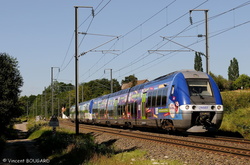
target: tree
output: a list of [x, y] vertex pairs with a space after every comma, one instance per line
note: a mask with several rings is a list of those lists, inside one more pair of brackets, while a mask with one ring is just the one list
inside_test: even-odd
[[233, 88], [236, 89], [241, 89], [241, 87], [244, 89], [250, 88], [250, 77], [245, 74], [243, 74], [239, 76], [233, 83]]
[[202, 71], [203, 72], [202, 62], [202, 58], [201, 57], [202, 53], [198, 52], [195, 52], [194, 67], [195, 70], [198, 71]]
[[121, 84], [129, 83], [132, 82], [132, 87], [136, 85], [137, 83], [137, 79], [138, 81], [137, 77], [134, 76], [136, 75], [131, 75], [126, 77], [124, 78], [126, 79], [122, 80]]
[[236, 58], [233, 58], [233, 60], [230, 60], [230, 66], [228, 68], [228, 80], [233, 81], [235, 81], [239, 76], [239, 69], [238, 62]]
[[0, 53], [0, 129], [2, 129], [8, 125], [9, 125], [12, 119], [21, 115], [21, 110], [19, 107], [18, 98], [21, 92], [20, 87], [22, 87], [23, 83], [23, 79], [19, 71], [18, 66], [18, 61], [14, 58], [5, 53]]
[[218, 76], [214, 74], [211, 72], [209, 74], [214, 80], [218, 86], [218, 88], [222, 91], [226, 90], [230, 90], [230, 84], [228, 80], [223, 77], [224, 76], [218, 75]]
[[[110, 88], [110, 80], [104, 78], [102, 79], [93, 80], [87, 83], [84, 83], [83, 88], [83, 92], [84, 100], [89, 100], [93, 98], [95, 98], [104, 95], [109, 94], [111, 89]], [[113, 79], [113, 92], [116, 92], [120, 90], [121, 88], [120, 84], [119, 83], [116, 79]]]

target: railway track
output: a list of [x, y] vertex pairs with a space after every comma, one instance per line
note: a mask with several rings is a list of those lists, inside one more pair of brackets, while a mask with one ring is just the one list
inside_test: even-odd
[[[234, 147], [222, 145], [207, 143], [203, 142], [199, 142], [188, 140], [186, 139], [188, 138], [181, 139], [173, 137], [166, 136], [164, 137], [150, 134], [142, 133], [138, 131], [124, 130], [120, 129], [116, 129], [108, 127], [101, 127], [90, 125], [79, 125], [80, 131], [87, 130], [91, 131], [92, 132], [99, 132], [104, 133], [121, 136], [128, 138], [132, 138], [146, 141], [159, 143], [167, 145], [171, 145], [180, 147], [184, 147], [190, 149], [212, 153], [216, 153], [222, 155], [228, 155], [245, 159], [249, 159], [250, 161], [250, 151], [249, 147], [248, 149]], [[65, 126], [74, 127], [74, 123], [63, 121], [65, 122], [60, 122], [60, 126]], [[222, 138], [218, 140], [223, 140]]]
[[241, 144], [245, 144], [250, 145], [250, 140], [248, 140], [243, 138], [239, 138], [229, 137], [231, 138], [222, 136], [210, 137], [205, 137], [199, 136], [189, 135], [189, 137], [200, 139], [204, 139], [212, 141], [220, 141], [234, 143]]

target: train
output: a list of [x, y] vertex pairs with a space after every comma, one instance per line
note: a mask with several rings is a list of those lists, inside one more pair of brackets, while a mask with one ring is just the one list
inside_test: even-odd
[[[151, 127], [168, 131], [195, 132], [216, 132], [220, 127], [223, 117], [223, 103], [219, 88], [211, 76], [203, 72], [192, 70], [180, 70], [164, 75], [153, 80], [130, 88], [121, 90], [117, 92], [98, 97], [84, 102], [79, 103], [79, 113], [78, 118], [79, 122], [94, 124], [102, 124], [110, 126], [118, 126], [131, 128], [136, 127]], [[75, 106], [70, 107], [70, 118], [73, 122], [75, 119]]]

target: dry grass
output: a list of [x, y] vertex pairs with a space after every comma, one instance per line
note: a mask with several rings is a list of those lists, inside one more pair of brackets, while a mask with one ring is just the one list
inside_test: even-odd
[[146, 152], [141, 150], [136, 150], [134, 151], [121, 153], [114, 155], [111, 157], [95, 155], [94, 156], [87, 164], [88, 165], [132, 165], [130, 164], [137, 165], [150, 165], [154, 164], [177, 165], [182, 165], [183, 163], [179, 161], [173, 160], [156, 160], [152, 159], [152, 160], [146, 158]]

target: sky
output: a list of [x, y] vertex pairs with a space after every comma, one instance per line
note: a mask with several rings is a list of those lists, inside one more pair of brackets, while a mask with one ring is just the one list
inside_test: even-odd
[[[7, 53], [19, 61], [19, 69], [24, 81], [21, 96], [27, 96], [41, 94], [43, 90], [51, 84], [51, 70], [53, 70], [53, 79], [62, 82], [75, 84], [75, 41], [74, 37], [75, 21], [75, 6], [89, 6], [94, 8], [94, 18], [91, 14], [91, 8], [78, 8], [78, 31], [85, 34], [78, 34], [79, 42], [79, 83], [88, 82], [92, 80], [105, 78], [110, 79], [110, 69], [112, 69], [112, 77], [120, 82], [127, 76], [134, 74], [139, 79], [146, 79], [151, 80], [177, 70], [194, 69], [194, 59], [195, 51], [205, 53], [205, 11], [189, 11], [195, 9], [208, 10], [208, 38], [210, 66], [210, 71], [227, 79], [227, 72], [230, 61], [235, 57], [238, 61], [240, 74], [250, 75], [249, 63], [250, 47], [250, 1], [244, 0], [237, 1], [233, 0], [191, 0], [187, 1], [181, 0], [85, 0], [21, 0], [0, 0], [0, 53]], [[206, 70], [206, 60], [204, 56], [202, 59], [204, 72]], [[189, 23], [191, 15], [193, 24]], [[197, 37], [200, 33], [204, 37]]]

